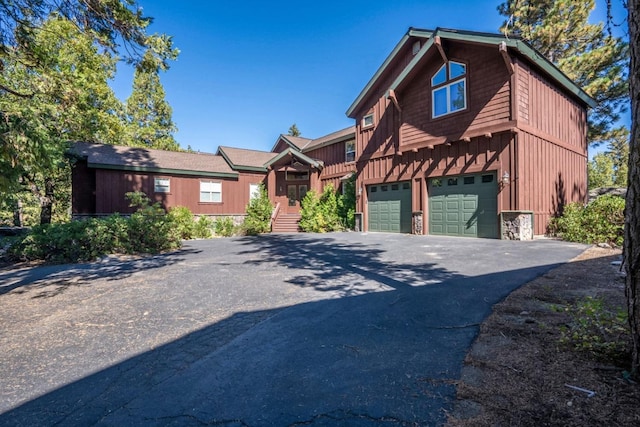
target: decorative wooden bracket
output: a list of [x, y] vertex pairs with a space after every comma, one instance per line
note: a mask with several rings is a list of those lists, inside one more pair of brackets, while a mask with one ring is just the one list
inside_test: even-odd
[[395, 91], [392, 89], [390, 89], [387, 94], [387, 98], [391, 100], [396, 108], [399, 112], [402, 112], [402, 110], [399, 104]]
[[509, 74], [513, 74], [514, 73], [513, 64], [511, 63], [511, 59], [508, 53], [507, 49], [506, 42], [502, 41], [499, 46], [499, 50], [507, 68]]
[[434, 43], [436, 46], [444, 62], [447, 63], [448, 61], [448, 59], [444, 50], [440, 36], [435, 36], [434, 39]]

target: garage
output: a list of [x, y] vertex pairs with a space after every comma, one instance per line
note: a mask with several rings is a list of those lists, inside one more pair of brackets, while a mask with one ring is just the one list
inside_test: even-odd
[[411, 233], [411, 186], [410, 182], [400, 182], [396, 183], [371, 185], [367, 187], [368, 203], [368, 215], [369, 223], [368, 230], [372, 232], [386, 232]]
[[472, 237], [498, 238], [497, 199], [497, 183], [496, 176], [494, 172], [488, 173], [435, 178], [431, 178], [428, 183], [429, 199], [429, 233], [435, 235], [461, 236]]

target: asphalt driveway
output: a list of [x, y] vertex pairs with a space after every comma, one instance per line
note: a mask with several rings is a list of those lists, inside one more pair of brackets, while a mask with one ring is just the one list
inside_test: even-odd
[[108, 258], [96, 263], [0, 271], [0, 425], [219, 425], [223, 426], [370, 425], [441, 425], [453, 403], [464, 356], [493, 305], [516, 288], [582, 252], [586, 246], [550, 240], [525, 242], [383, 234], [338, 233], [325, 235], [308, 234], [263, 236], [187, 242], [179, 252], [142, 259]]

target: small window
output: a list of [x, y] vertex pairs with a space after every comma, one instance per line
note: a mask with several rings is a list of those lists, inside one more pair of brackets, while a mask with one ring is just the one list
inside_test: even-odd
[[377, 187], [373, 186], [375, 187], [371, 187], [370, 189], [371, 193], [373, 193], [377, 192]]
[[434, 118], [449, 114], [458, 111], [466, 109], [466, 65], [461, 63], [451, 61], [443, 65], [433, 76], [431, 80], [432, 92], [432, 114]]
[[458, 185], [458, 179], [456, 178], [449, 178], [447, 181], [447, 185], [450, 186], [454, 186]]
[[362, 127], [365, 128], [369, 127], [374, 125], [374, 116], [373, 114], [369, 114], [365, 116], [364, 116], [362, 120]]
[[387, 185], [383, 185], [382, 187], [381, 185], [381, 191], [388, 191], [388, 187]]
[[410, 189], [410, 185], [407, 181], [407, 183], [403, 183], [403, 189]]
[[222, 182], [206, 181], [200, 181], [200, 202], [209, 202], [218, 203], [222, 202]]
[[483, 175], [481, 179], [482, 183], [489, 183], [493, 182], [494, 178], [494, 175], [492, 174], [488, 174], [490, 175]]
[[345, 143], [345, 161], [347, 162], [351, 162], [355, 161], [355, 140], [350, 140]]
[[287, 171], [285, 177], [286, 181], [301, 181], [308, 180], [309, 178], [309, 171], [301, 172]]
[[466, 185], [473, 184], [475, 183], [475, 177], [471, 176], [469, 177], [464, 177], [463, 183]]
[[398, 184], [394, 184], [391, 186], [391, 190], [394, 191], [395, 191], [399, 190], [399, 186]]
[[259, 198], [260, 194], [259, 187], [260, 189], [259, 184], [249, 184], [249, 200], [255, 199]]
[[157, 193], [169, 193], [170, 191], [170, 179], [168, 178], [155, 178], [154, 185], [154, 191]]
[[430, 185], [433, 187], [441, 187], [442, 185], [442, 180], [439, 178], [434, 178], [430, 180]]

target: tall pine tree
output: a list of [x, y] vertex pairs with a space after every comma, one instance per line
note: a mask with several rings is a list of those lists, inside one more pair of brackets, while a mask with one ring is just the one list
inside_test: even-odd
[[135, 69], [132, 93], [126, 102], [126, 111], [128, 126], [128, 145], [168, 150], [180, 151], [180, 147], [174, 138], [173, 134], [177, 129], [172, 120], [172, 109], [165, 99], [165, 92], [159, 77], [159, 72], [163, 67], [155, 58], [150, 50], [144, 56], [142, 61]]
[[506, 19], [500, 31], [521, 37], [552, 62], [597, 101], [597, 106], [589, 113], [589, 144], [596, 145], [610, 142], [621, 132], [616, 123], [628, 106], [628, 81], [627, 77], [628, 45], [621, 39], [608, 34], [603, 23], [593, 24], [589, 23], [589, 17], [595, 6], [595, 0], [508, 0], [497, 8]]

